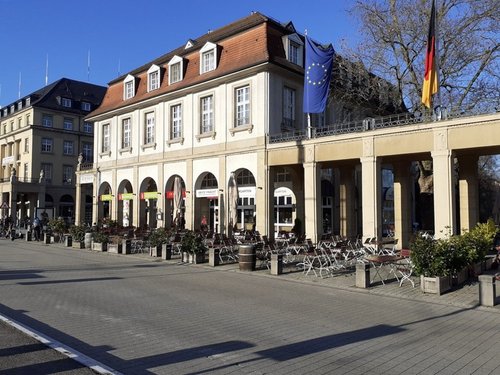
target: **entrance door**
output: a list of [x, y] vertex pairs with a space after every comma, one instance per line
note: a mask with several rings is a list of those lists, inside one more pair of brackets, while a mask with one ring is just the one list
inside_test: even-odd
[[219, 231], [219, 218], [218, 201], [217, 199], [213, 199], [209, 201], [209, 209], [210, 215], [209, 213], [210, 220], [209, 225], [210, 231], [212, 231], [216, 233]]

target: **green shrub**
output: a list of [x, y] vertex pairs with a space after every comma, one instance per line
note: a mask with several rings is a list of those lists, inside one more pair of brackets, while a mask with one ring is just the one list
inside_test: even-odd
[[149, 237], [149, 241], [151, 245], [151, 246], [155, 247], [163, 244], [168, 242], [170, 234], [168, 230], [165, 228], [161, 227], [156, 229], [155, 229], [150, 233]]
[[194, 254], [205, 253], [207, 250], [206, 246], [204, 245], [202, 237], [198, 235], [191, 230], [186, 231], [181, 240], [181, 251], [190, 253]]
[[53, 218], [49, 220], [48, 224], [47, 224], [51, 232], [55, 234], [61, 235], [66, 231], [67, 227], [67, 226], [64, 220], [60, 217], [58, 218]]
[[99, 243], [108, 243], [109, 241], [109, 236], [105, 233], [101, 231], [97, 231], [92, 233], [92, 238], [94, 242]]
[[86, 228], [85, 226], [77, 225], [72, 225], [69, 229], [69, 233], [71, 234], [73, 241], [78, 242], [84, 241], [85, 234], [86, 232]]

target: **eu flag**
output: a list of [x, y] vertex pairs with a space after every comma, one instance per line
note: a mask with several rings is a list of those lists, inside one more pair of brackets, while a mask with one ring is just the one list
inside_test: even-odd
[[305, 40], [306, 47], [305, 58], [304, 87], [303, 111], [306, 113], [323, 113], [325, 110], [329, 92], [329, 87], [333, 63], [334, 49], [330, 44], [326, 49], [316, 46], [306, 35]]

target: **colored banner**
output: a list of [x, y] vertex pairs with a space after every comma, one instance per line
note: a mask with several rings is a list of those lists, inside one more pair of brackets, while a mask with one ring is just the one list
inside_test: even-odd
[[154, 199], [158, 199], [158, 192], [141, 192], [140, 194], [140, 198], [141, 200]]
[[118, 199], [121, 200], [133, 200], [134, 198], [134, 193], [122, 193], [118, 195]]
[[[166, 199], [174, 199], [174, 192], [172, 191], [166, 191]], [[182, 191], [182, 197], [185, 198], [186, 196], [186, 192], [184, 188]]]
[[112, 201], [113, 199], [113, 195], [111, 194], [103, 194], [102, 193], [100, 201], [101, 200], [102, 201]]

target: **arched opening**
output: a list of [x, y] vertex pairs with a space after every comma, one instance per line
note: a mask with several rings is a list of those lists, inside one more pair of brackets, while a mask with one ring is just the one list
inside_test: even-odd
[[177, 229], [184, 229], [185, 223], [185, 202], [186, 192], [185, 183], [181, 176], [177, 175], [172, 175], [166, 183], [165, 192], [165, 223], [166, 227], [169, 227]]
[[203, 221], [209, 231], [219, 232], [220, 228], [219, 226], [222, 218], [220, 214], [223, 210], [223, 207], [219, 207], [219, 195], [218, 182], [215, 176], [209, 172], [205, 172], [199, 176], [195, 185], [196, 189], [195, 212], [195, 229], [200, 229]]
[[144, 179], [140, 187], [140, 194], [139, 217], [139, 227], [143, 229], [152, 229], [157, 227], [157, 201], [161, 193], [158, 191], [156, 182], [152, 178], [148, 178]]
[[68, 225], [69, 224], [74, 222], [74, 209], [75, 205], [73, 197], [69, 195], [64, 195], [60, 198], [59, 205], [59, 211], [58, 216], [62, 217]]
[[234, 172], [238, 191], [238, 197], [237, 214], [238, 220], [236, 224], [236, 229], [243, 230], [255, 230], [256, 224], [256, 183], [253, 174], [247, 169], [241, 169]]
[[117, 218], [118, 224], [124, 227], [128, 227], [133, 225], [133, 208], [135, 196], [132, 186], [129, 180], [123, 180], [118, 187], [118, 207]]
[[98, 202], [98, 221], [102, 221], [104, 219], [111, 219], [111, 208], [113, 197], [111, 187], [109, 183], [105, 182], [99, 187]]

